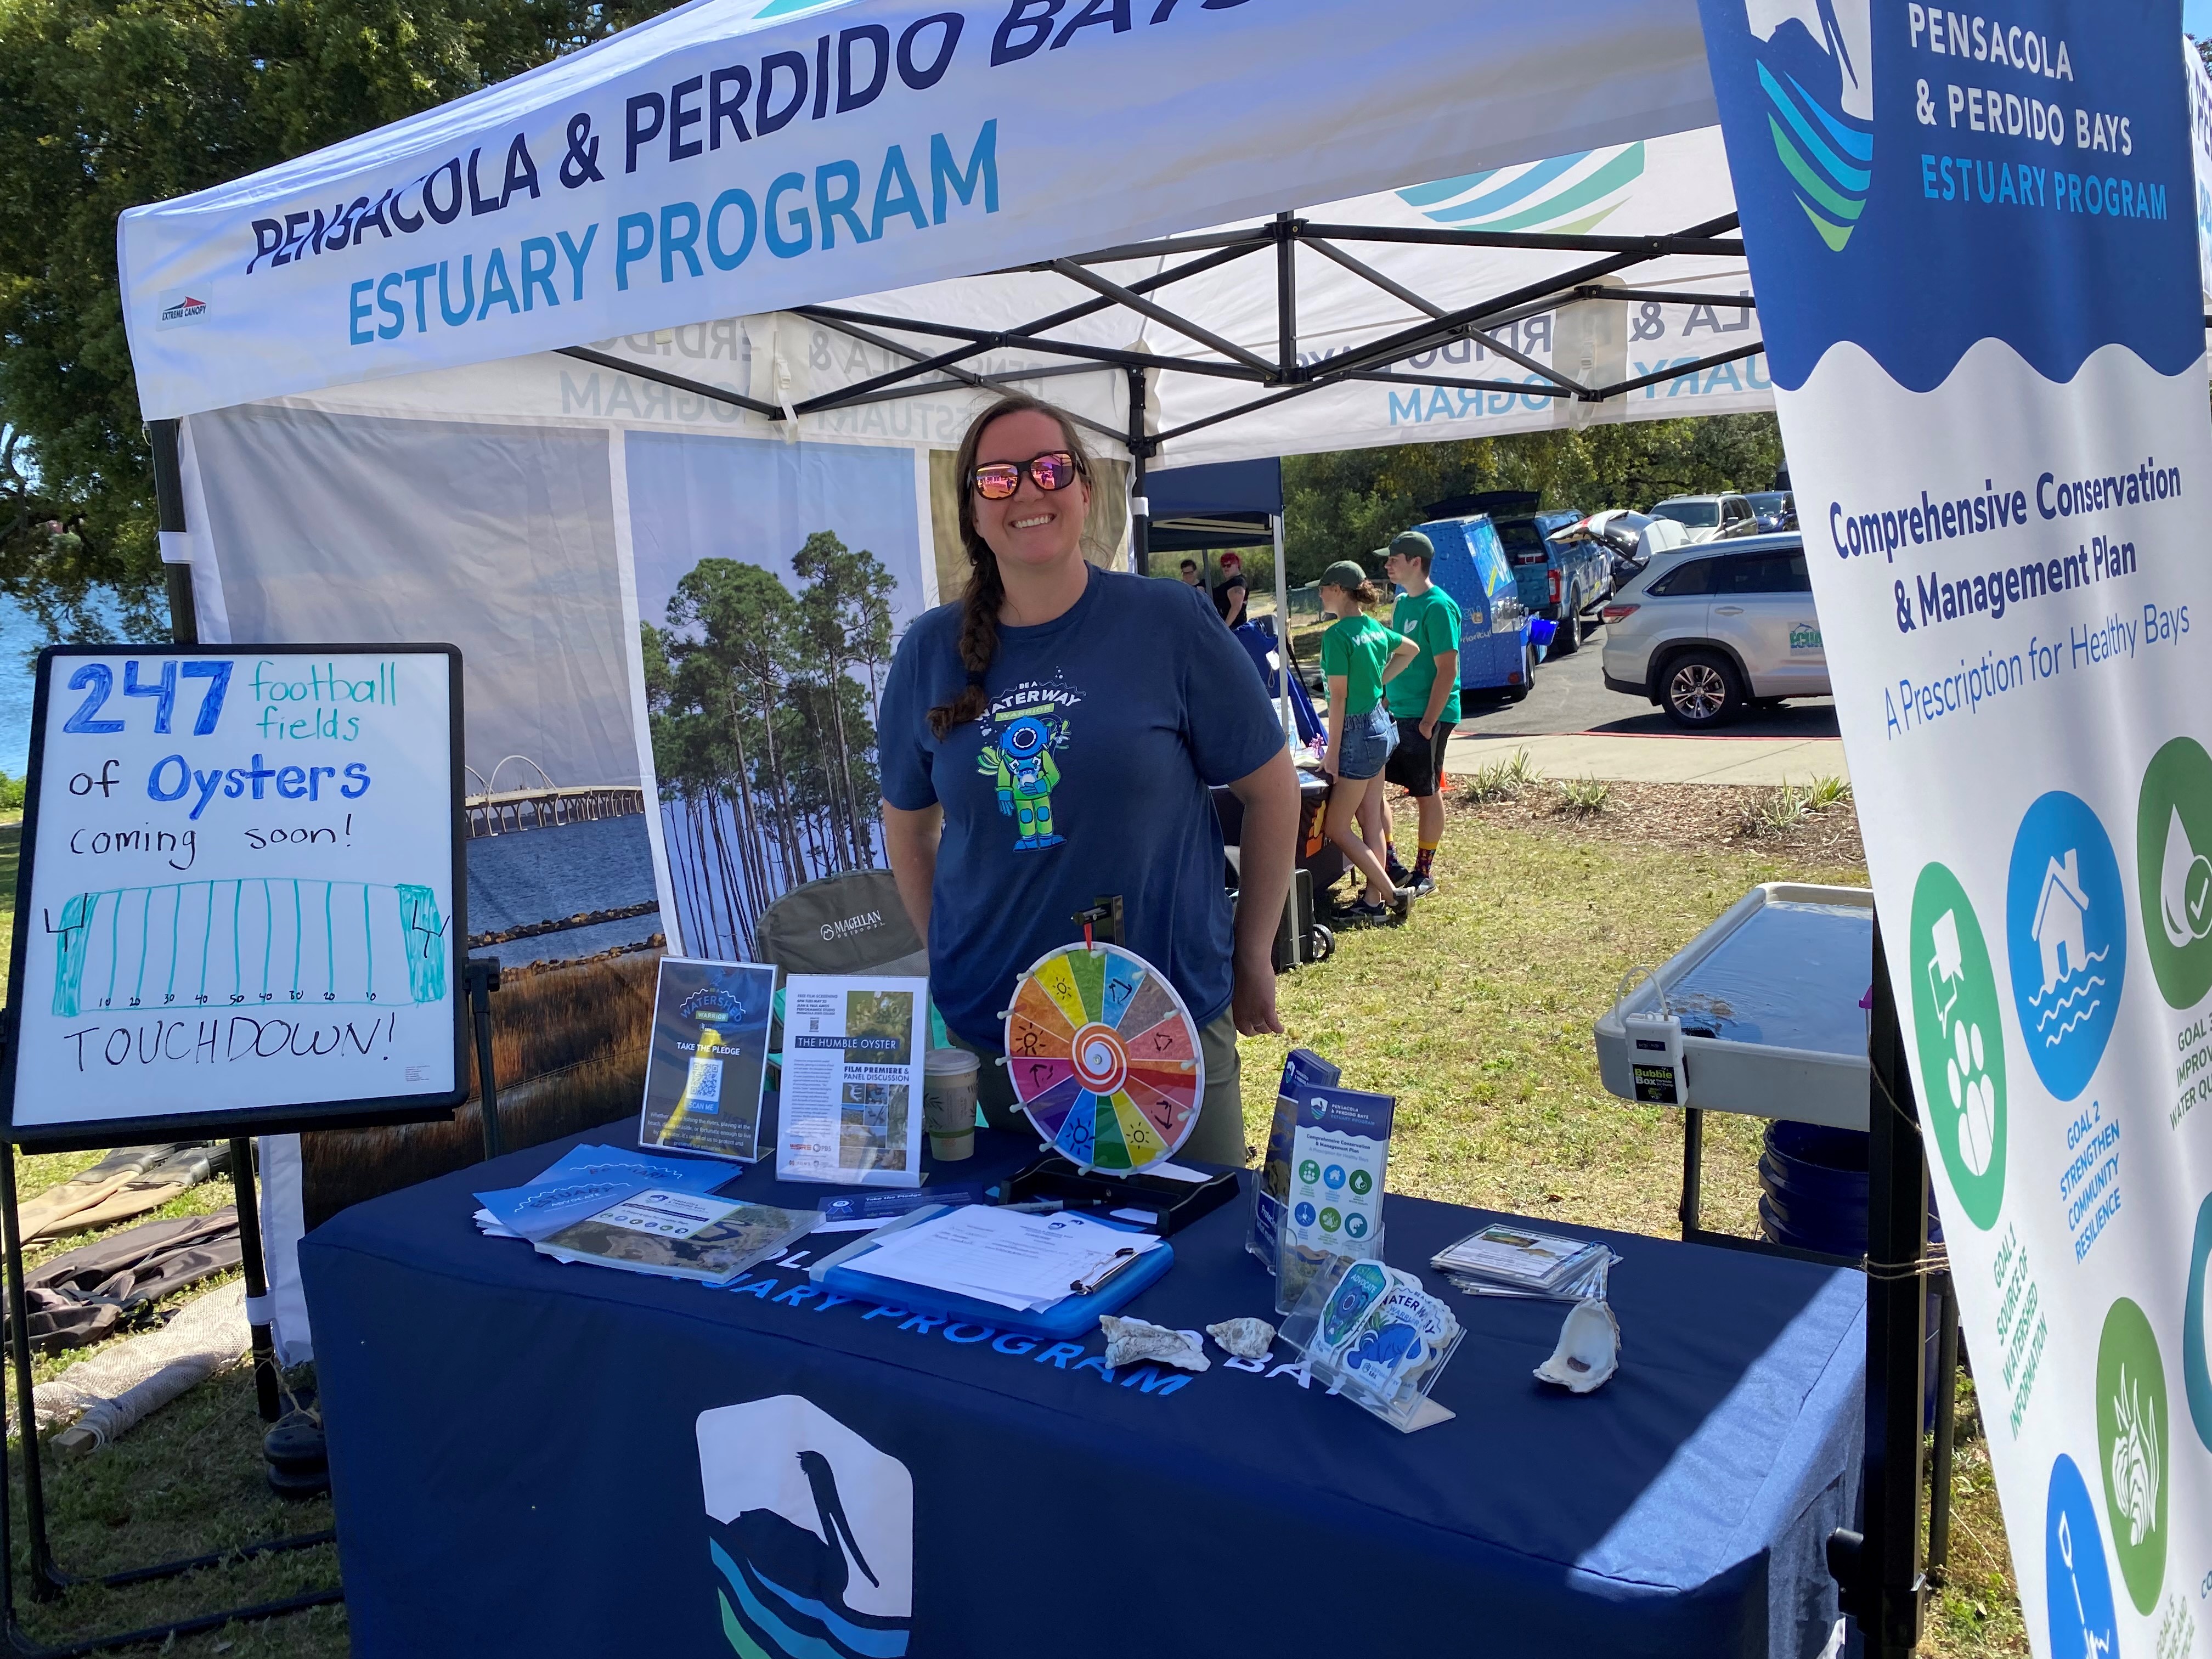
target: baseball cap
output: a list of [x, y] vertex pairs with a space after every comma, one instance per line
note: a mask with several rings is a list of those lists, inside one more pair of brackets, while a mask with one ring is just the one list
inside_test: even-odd
[[1349, 560], [1339, 560], [1330, 564], [1324, 571], [1319, 580], [1319, 586], [1336, 587], [1347, 592], [1355, 592], [1369, 580], [1367, 572], [1358, 562]]
[[1434, 544], [1425, 533], [1418, 530], [1410, 530], [1394, 536], [1388, 550], [1391, 556], [1419, 558], [1425, 564], [1434, 559]]

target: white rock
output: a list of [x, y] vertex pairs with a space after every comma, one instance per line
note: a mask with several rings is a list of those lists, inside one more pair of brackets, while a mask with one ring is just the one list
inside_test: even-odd
[[1199, 1373], [1210, 1369], [1211, 1362], [1204, 1356], [1202, 1344], [1195, 1334], [1170, 1329], [1142, 1321], [1108, 1316], [1101, 1317], [1100, 1326], [1108, 1340], [1105, 1358], [1109, 1369], [1141, 1360], [1154, 1360]]
[[1578, 1395], [1594, 1391], [1609, 1379], [1618, 1369], [1620, 1339], [1618, 1324], [1607, 1304], [1601, 1301], [1589, 1300], [1577, 1304], [1565, 1317], [1555, 1352], [1534, 1374], [1540, 1380], [1562, 1386]]
[[1207, 1326], [1206, 1332], [1221, 1348], [1236, 1358], [1259, 1359], [1268, 1354], [1276, 1334], [1275, 1327], [1262, 1320], [1248, 1316]]

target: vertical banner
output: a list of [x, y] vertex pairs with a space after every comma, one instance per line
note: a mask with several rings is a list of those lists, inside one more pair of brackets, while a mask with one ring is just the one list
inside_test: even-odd
[[2212, 695], [2204, 651], [2212, 586], [2196, 495], [2212, 483], [2189, 104], [2176, 0], [1994, 0], [1971, 11], [1875, 0], [1700, 0], [1706, 40], [1899, 1009], [2027, 1620], [2039, 1655], [2192, 1653], [2212, 1553], [2212, 1382], [2204, 1346], [2212, 1112], [2193, 1109], [2212, 1088]]

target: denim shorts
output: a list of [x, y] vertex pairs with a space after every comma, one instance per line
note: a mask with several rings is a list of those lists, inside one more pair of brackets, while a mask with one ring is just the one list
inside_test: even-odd
[[1344, 780], [1356, 781], [1371, 779], [1382, 770], [1398, 740], [1397, 728], [1384, 706], [1379, 702], [1366, 714], [1346, 716], [1337, 768], [1338, 775]]

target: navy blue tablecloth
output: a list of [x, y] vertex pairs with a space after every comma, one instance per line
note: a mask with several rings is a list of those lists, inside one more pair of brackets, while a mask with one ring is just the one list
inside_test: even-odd
[[[1623, 1368], [1597, 1395], [1572, 1398], [1532, 1379], [1558, 1334], [1559, 1305], [1452, 1296], [1468, 1336], [1434, 1393], [1457, 1417], [1408, 1437], [1302, 1381], [1285, 1355], [1196, 1374], [1103, 1366], [1102, 1336], [1059, 1346], [828, 1297], [783, 1263], [726, 1290], [550, 1261], [474, 1227], [472, 1189], [516, 1185], [553, 1161], [561, 1142], [355, 1206], [307, 1237], [300, 1250], [326, 1417], [353, 1650], [359, 1656], [727, 1656], [841, 1659], [1295, 1652], [1814, 1656], [1837, 1619], [1820, 1545], [1851, 1513], [1856, 1486], [1865, 1326], [1859, 1276], [1770, 1257], [1544, 1224], [1612, 1242]], [[1179, 1328], [1272, 1311], [1272, 1280], [1243, 1251], [1241, 1202], [1176, 1236], [1177, 1266], [1127, 1311]], [[1393, 1195], [1387, 1211], [1388, 1258], [1439, 1285], [1427, 1257], [1489, 1218], [1483, 1212]], [[989, 1179], [1035, 1155], [1034, 1143], [982, 1133], [976, 1158], [939, 1176]], [[823, 1191], [754, 1167], [728, 1190], [810, 1209]], [[635, 1144], [619, 1127], [590, 1138]]]

